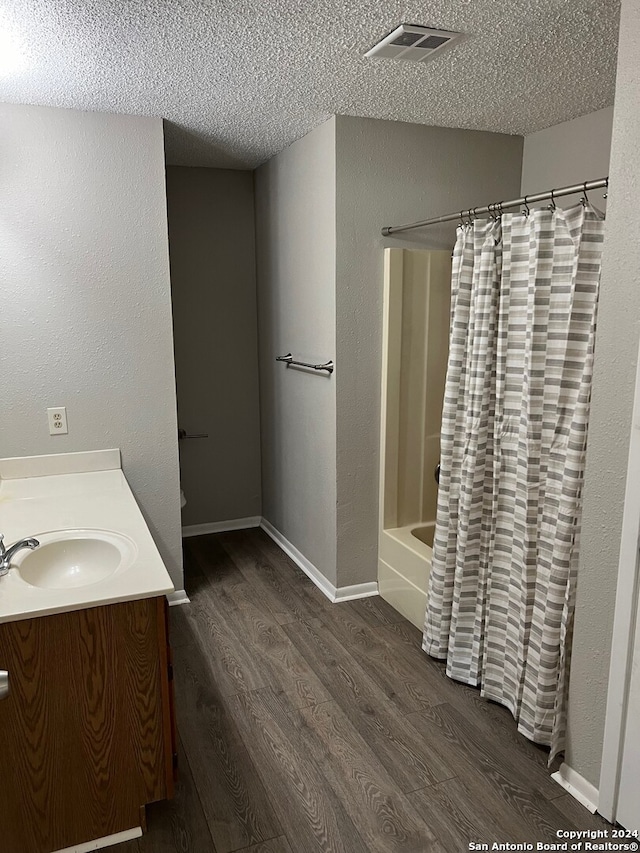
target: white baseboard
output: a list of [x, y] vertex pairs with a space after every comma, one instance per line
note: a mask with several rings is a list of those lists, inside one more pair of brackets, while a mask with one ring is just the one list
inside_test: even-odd
[[363, 598], [375, 596], [379, 595], [378, 585], [377, 581], [336, 588], [334, 602], [341, 602]]
[[266, 519], [262, 518], [260, 526], [270, 537], [296, 564], [332, 602], [335, 601], [336, 588], [309, 560]]
[[592, 814], [597, 811], [599, 795], [598, 789], [576, 771], [563, 762], [557, 772], [551, 774], [551, 777], [572, 796], [588, 809]]
[[263, 516], [260, 526], [270, 537], [302, 570], [325, 595], [328, 599], [334, 603], [378, 595], [378, 586], [376, 582], [366, 583], [337, 588], [281, 533], [267, 520]]
[[181, 605], [191, 603], [185, 590], [181, 589], [170, 593], [166, 596], [169, 606]]
[[182, 527], [182, 538], [215, 533], [221, 533], [236, 530], [259, 527], [261, 523], [261, 516], [254, 516], [223, 521], [206, 523], [186, 526]]
[[137, 827], [87, 842], [71, 846], [55, 852], [58, 853], [86, 853], [111, 846], [131, 840], [142, 836], [142, 829]]

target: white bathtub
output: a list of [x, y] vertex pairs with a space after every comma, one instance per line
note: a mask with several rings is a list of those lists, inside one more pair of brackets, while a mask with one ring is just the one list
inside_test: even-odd
[[435, 523], [411, 524], [410, 525], [381, 531], [379, 542], [378, 579], [380, 595], [421, 631], [424, 625], [429, 577], [432, 557], [432, 547]]

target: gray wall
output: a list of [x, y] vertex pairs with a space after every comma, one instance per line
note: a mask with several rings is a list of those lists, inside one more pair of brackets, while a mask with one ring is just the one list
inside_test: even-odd
[[[2, 163], [0, 167], [0, 277], [2, 325], [2, 406], [5, 416], [0, 438], [0, 456], [17, 456], [121, 447], [124, 469], [177, 588], [182, 586], [177, 436], [162, 129], [162, 120], [49, 108], [0, 104], [2, 135]], [[67, 406], [69, 435], [51, 437], [48, 433], [46, 407]]]
[[335, 238], [336, 216], [335, 160], [335, 119], [331, 119], [263, 165], [255, 172], [262, 452], [263, 515], [334, 584], [336, 580], [336, 381], [340, 368], [331, 376], [288, 368], [274, 361], [275, 356], [289, 352], [305, 361], [323, 361], [335, 357]]
[[184, 525], [223, 521], [261, 515], [260, 454], [253, 176], [251, 172], [203, 168], [167, 167], [167, 194], [179, 425], [190, 433], [207, 432], [210, 438], [180, 442], [181, 481], [187, 500], [181, 516]]
[[599, 780], [607, 691], [614, 605], [640, 328], [640, 244], [635, 235], [640, 189], [640, 79], [637, 72], [640, 52], [640, 6], [636, 0], [623, 0], [622, 7], [610, 174], [611, 179], [599, 307], [592, 400], [585, 482], [581, 561], [579, 573], [569, 705], [569, 736], [566, 762], [597, 787]]
[[[633, 160], [640, 124], [631, 109], [639, 92], [632, 92], [628, 78], [633, 50], [626, 42], [620, 46], [618, 91], [616, 95], [614, 151], [602, 280], [600, 296], [594, 382], [585, 483], [583, 527], [568, 711], [567, 763], [598, 787], [606, 706], [610, 649], [635, 374], [640, 304], [637, 284], [626, 271], [640, 261], [637, 250], [623, 238], [637, 201], [623, 188], [638, 185], [638, 158]], [[608, 108], [527, 136], [524, 145], [522, 193], [531, 193], [609, 175], [614, 108]], [[600, 191], [588, 194], [593, 204], [603, 210], [606, 204]], [[578, 196], [567, 196], [561, 202], [565, 207], [577, 201]]]
[[377, 580], [377, 555], [378, 473], [383, 269], [383, 247], [451, 248], [455, 239], [455, 224], [413, 232], [403, 237], [383, 239], [380, 234], [381, 226], [414, 221], [518, 195], [521, 185], [522, 137], [348, 117], [337, 117], [337, 144], [337, 411], [338, 586]]
[[[525, 136], [522, 173], [522, 194], [530, 194], [607, 176], [609, 168], [613, 114], [613, 106]], [[602, 191], [589, 193], [592, 204], [599, 209], [605, 209]], [[577, 202], [581, 195], [571, 195], [563, 198], [558, 204], [567, 207]]]

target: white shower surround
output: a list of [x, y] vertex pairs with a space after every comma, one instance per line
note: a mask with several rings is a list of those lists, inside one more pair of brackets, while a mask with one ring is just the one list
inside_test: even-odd
[[439, 444], [440, 418], [447, 360], [450, 295], [451, 257], [448, 251], [386, 249], [384, 275], [380, 453], [380, 503], [378, 549], [378, 583], [381, 596], [419, 629], [423, 629], [431, 564], [437, 494], [437, 486], [434, 475], [440, 454]]

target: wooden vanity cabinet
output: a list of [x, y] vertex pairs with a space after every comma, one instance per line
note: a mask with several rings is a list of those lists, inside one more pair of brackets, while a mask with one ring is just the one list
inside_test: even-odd
[[140, 826], [144, 821], [144, 805], [173, 796], [176, 749], [166, 599], [162, 596], [0, 624], [0, 668], [9, 671], [10, 695], [0, 702], [0, 850], [4, 853], [48, 853]]

